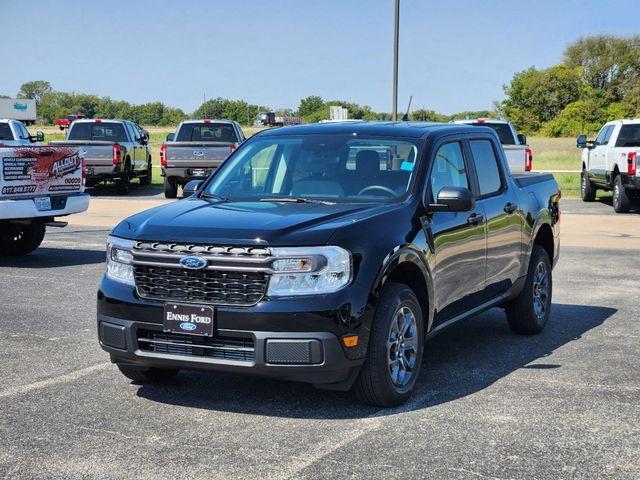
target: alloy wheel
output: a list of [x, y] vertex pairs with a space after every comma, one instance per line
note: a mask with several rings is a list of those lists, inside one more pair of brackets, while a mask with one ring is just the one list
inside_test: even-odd
[[547, 267], [544, 262], [540, 262], [537, 266], [534, 276], [533, 287], [533, 306], [536, 317], [541, 321], [545, 316], [549, 306], [549, 276]]
[[387, 342], [387, 353], [388, 369], [390, 377], [394, 385], [401, 388], [409, 384], [417, 369], [416, 360], [417, 362], [419, 342], [416, 318], [414, 312], [408, 306], [404, 306], [396, 311], [389, 332]]

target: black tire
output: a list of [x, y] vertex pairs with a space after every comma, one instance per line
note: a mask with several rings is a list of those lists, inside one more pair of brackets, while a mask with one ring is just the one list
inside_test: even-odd
[[[552, 273], [551, 262], [545, 249], [538, 245], [534, 245], [531, 257], [526, 280], [524, 287], [517, 298], [509, 302], [506, 306], [507, 320], [513, 332], [523, 335], [530, 335], [539, 333], [544, 329], [550, 314], [552, 299]], [[540, 267], [546, 271], [546, 289], [542, 282], [537, 277]], [[536, 309], [536, 299], [540, 300], [540, 304], [545, 308], [542, 313]]]
[[142, 383], [159, 383], [166, 382], [174, 378], [177, 374], [179, 370], [177, 369], [170, 369], [151, 367], [146, 369], [122, 364], [117, 364], [118, 368], [123, 375], [131, 380]]
[[[392, 407], [402, 404], [411, 396], [420, 371], [425, 340], [423, 316], [416, 294], [404, 284], [390, 283], [382, 291], [375, 313], [366, 360], [353, 387], [353, 392], [361, 402], [378, 407]], [[406, 311], [413, 314], [415, 323], [406, 336], [396, 337], [392, 342], [396, 342], [396, 348], [387, 346], [392, 334], [392, 329], [398, 318], [407, 320]], [[394, 358], [393, 351], [398, 365], [403, 364], [402, 360], [410, 349], [405, 351], [405, 340], [407, 344], [415, 342], [415, 351], [406, 357], [413, 359], [413, 367], [404, 371], [410, 373], [408, 377], [403, 377], [403, 382], [398, 385], [400, 367], [394, 371], [399, 375], [394, 375], [393, 365], [389, 365], [389, 360]], [[399, 354], [400, 347], [404, 353]], [[398, 342], [402, 340], [402, 348]]]
[[164, 182], [164, 193], [166, 198], [176, 198], [178, 189], [177, 182], [175, 177], [165, 177]]
[[595, 200], [596, 196], [596, 190], [591, 182], [588, 178], [587, 171], [583, 168], [581, 178], [581, 197], [584, 202], [591, 202]]
[[146, 173], [144, 176], [140, 177], [139, 182], [141, 186], [148, 186], [151, 184], [152, 180], [152, 162], [151, 157], [149, 157], [147, 163], [147, 168]]
[[33, 223], [29, 225], [18, 225], [6, 224], [0, 225], [1, 230], [0, 235], [0, 256], [20, 256], [28, 254], [38, 248], [43, 241], [46, 229], [45, 225], [41, 223]]
[[631, 200], [629, 194], [624, 186], [620, 175], [617, 175], [614, 180], [613, 185], [613, 202], [612, 200], [614, 211], [617, 213], [627, 213], [630, 209], [631, 204]]
[[125, 164], [125, 168], [122, 174], [122, 176], [119, 180], [117, 184], [117, 190], [118, 194], [123, 195], [128, 195], [130, 189], [131, 177], [131, 169], [130, 164], [128, 159]]

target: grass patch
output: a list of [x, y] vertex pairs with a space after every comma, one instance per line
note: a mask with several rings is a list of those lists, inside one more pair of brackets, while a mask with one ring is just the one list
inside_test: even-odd
[[581, 150], [576, 147], [576, 140], [573, 138], [561, 138], [529, 137], [528, 142], [533, 152], [533, 169], [538, 170], [581, 170]]

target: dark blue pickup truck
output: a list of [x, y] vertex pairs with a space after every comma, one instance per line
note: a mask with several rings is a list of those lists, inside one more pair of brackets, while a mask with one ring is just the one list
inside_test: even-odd
[[552, 271], [559, 254], [560, 191], [551, 174], [510, 175], [499, 140], [492, 129], [449, 124], [344, 122], [280, 128], [262, 132], [241, 145], [210, 178], [186, 187], [188, 198], [134, 215], [113, 228], [107, 244], [107, 271], [99, 287], [97, 316], [100, 344], [125, 376], [140, 382], [169, 381], [181, 368], [254, 374], [312, 383], [321, 388], [353, 391], [359, 399], [375, 406], [399, 405], [412, 394], [428, 339], [449, 325], [493, 307], [504, 308], [509, 325], [518, 334], [541, 333], [551, 313]]

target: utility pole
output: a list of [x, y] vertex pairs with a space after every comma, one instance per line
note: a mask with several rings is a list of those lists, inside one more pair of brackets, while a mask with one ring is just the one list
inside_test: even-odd
[[398, 55], [399, 33], [399, 0], [395, 0], [394, 30], [394, 47], [393, 70], [393, 92], [392, 115], [392, 120], [397, 122], [397, 111], [398, 89]]

